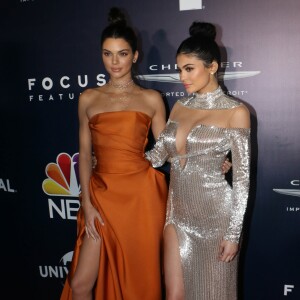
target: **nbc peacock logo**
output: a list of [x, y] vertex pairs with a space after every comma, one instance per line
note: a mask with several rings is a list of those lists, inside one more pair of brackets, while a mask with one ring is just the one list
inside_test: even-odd
[[42, 186], [44, 192], [48, 195], [53, 196], [74, 197], [78, 197], [80, 193], [79, 174], [79, 153], [75, 153], [72, 157], [66, 153], [59, 153], [56, 159], [56, 163], [52, 162], [48, 164], [45, 169], [45, 172], [48, 178], [43, 181]]

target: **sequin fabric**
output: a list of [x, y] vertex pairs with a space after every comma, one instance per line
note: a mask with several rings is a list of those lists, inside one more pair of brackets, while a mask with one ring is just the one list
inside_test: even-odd
[[[198, 125], [191, 129], [187, 137], [185, 155], [177, 155], [175, 142], [178, 123], [169, 119], [154, 148], [146, 153], [146, 157], [154, 167], [159, 167], [169, 160], [171, 164], [169, 192], [167, 207], [166, 227], [172, 223], [177, 233], [185, 287], [185, 300], [232, 300], [237, 299], [237, 271], [238, 257], [228, 264], [217, 260], [219, 246], [222, 239], [234, 242], [239, 242], [248, 198], [250, 165], [250, 129], [240, 128], [220, 128], [212, 126]], [[180, 104], [191, 109], [232, 109], [242, 104], [224, 94], [220, 87], [215, 92], [204, 95], [195, 94], [190, 97], [178, 100]], [[232, 166], [233, 177], [232, 188], [221, 171], [221, 166], [230, 150], [232, 154]], [[184, 164], [180, 163], [184, 159]]]

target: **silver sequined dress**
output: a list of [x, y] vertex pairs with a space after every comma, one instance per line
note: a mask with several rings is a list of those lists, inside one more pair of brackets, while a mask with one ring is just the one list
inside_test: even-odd
[[[178, 123], [169, 119], [154, 148], [145, 154], [155, 168], [164, 164], [167, 160], [171, 161], [169, 195], [168, 199], [166, 225], [173, 224], [178, 236], [185, 290], [185, 300], [232, 300], [237, 299], [237, 270], [238, 256], [230, 263], [221, 262], [217, 260], [219, 246], [222, 239], [234, 242], [239, 242], [242, 229], [242, 225], [248, 197], [250, 165], [250, 129], [240, 128], [220, 128], [212, 126], [198, 125], [192, 128], [187, 137], [185, 155], [178, 155], [175, 142]], [[179, 100], [180, 104], [191, 109], [232, 109], [242, 104], [225, 95], [220, 87], [213, 92], [204, 95], [195, 94], [190, 97]], [[233, 172], [232, 188], [228, 183], [221, 171], [221, 166], [230, 150], [232, 154]], [[180, 159], [185, 158], [185, 164], [180, 166]]]

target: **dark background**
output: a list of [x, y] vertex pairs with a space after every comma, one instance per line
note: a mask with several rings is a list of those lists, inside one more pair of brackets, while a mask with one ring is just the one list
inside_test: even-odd
[[[248, 300], [300, 299], [300, 279], [299, 270], [300, 206], [299, 197], [276, 193], [273, 189], [290, 189], [299, 190], [300, 175], [299, 88], [298, 78], [300, 45], [300, 2], [296, 0], [241, 1], [202, 0], [202, 9], [180, 11], [179, 1], [152, 0], [148, 1], [97, 1], [93, 0], [77, 1], [64, 0], [60, 1], [15, 1], [5, 0], [0, 3], [0, 82], [1, 86], [0, 107], [0, 196], [2, 207], [2, 270], [5, 281], [2, 289], [10, 295], [9, 299], [59, 299], [68, 264], [60, 260], [73, 249], [76, 233], [75, 211], [68, 210], [68, 205], [76, 211], [78, 195], [47, 194], [42, 188], [49, 162], [57, 164], [56, 158], [62, 153], [66, 153], [71, 157], [78, 152], [78, 134], [77, 103], [79, 94], [87, 87], [94, 87], [101, 81], [96, 79], [99, 73], [106, 80], [107, 76], [101, 63], [100, 46], [100, 34], [106, 25], [109, 8], [114, 5], [126, 9], [131, 25], [136, 29], [140, 42], [140, 57], [138, 65], [140, 75], [175, 74], [175, 52], [180, 42], [188, 36], [188, 29], [193, 20], [209, 21], [217, 25], [218, 33], [217, 39], [223, 53], [221, 71], [226, 75], [219, 80], [223, 87], [247, 105], [251, 112], [252, 122], [252, 172], [251, 195], [246, 216], [244, 241], [241, 258], [241, 298]], [[142, 85], [159, 90], [163, 95], [169, 108], [185, 93], [181, 84], [142, 80]], [[53, 88], [43, 87], [42, 82], [46, 78], [52, 78]], [[70, 87], [64, 88], [59, 82], [64, 76], [68, 76]], [[240, 72], [258, 71], [256, 75], [242, 78]], [[34, 77], [35, 81], [31, 91], [27, 82]], [[85, 75], [88, 80], [87, 85], [78, 83], [78, 75], [85, 83]], [[236, 79], [228, 79], [229, 72], [234, 72]], [[293, 286], [289, 293], [283, 292]]]

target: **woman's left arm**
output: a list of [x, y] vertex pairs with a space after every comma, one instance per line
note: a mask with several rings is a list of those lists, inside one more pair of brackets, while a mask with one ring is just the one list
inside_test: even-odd
[[230, 120], [230, 126], [229, 130], [230, 134], [231, 149], [232, 155], [232, 184], [233, 188], [232, 211], [230, 219], [230, 223], [223, 240], [239, 244], [240, 237], [242, 230], [243, 222], [248, 200], [250, 180], [250, 152], [251, 148], [250, 143], [250, 114], [247, 108], [243, 104], [242, 106], [237, 107]]
[[166, 112], [164, 103], [162, 98], [160, 94], [156, 91], [148, 91], [151, 97], [151, 104], [153, 108], [154, 112], [152, 119], [151, 128], [154, 137], [156, 142], [152, 150], [146, 152], [145, 155], [146, 159], [150, 161], [153, 167], [157, 168], [162, 166], [167, 160], [168, 154], [164, 146], [164, 139], [162, 133], [166, 125]]
[[166, 112], [165, 105], [161, 96], [157, 91], [151, 91], [151, 104], [153, 107], [154, 112], [153, 115], [151, 123], [151, 129], [154, 137], [157, 142], [158, 138], [161, 132], [162, 132], [166, 125]]

